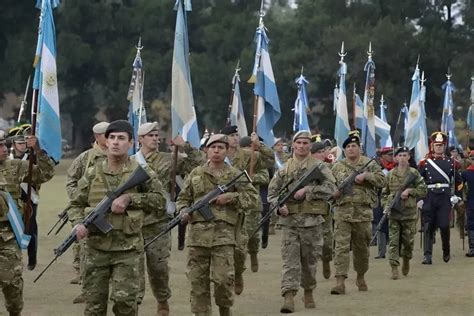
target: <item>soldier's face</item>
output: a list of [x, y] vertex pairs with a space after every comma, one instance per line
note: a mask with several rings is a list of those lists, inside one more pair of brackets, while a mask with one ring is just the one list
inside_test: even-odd
[[0, 162], [2, 162], [6, 160], [8, 156], [8, 150], [6, 145], [4, 144], [0, 144]]
[[275, 152], [281, 153], [282, 151], [283, 153], [283, 143], [279, 142], [275, 144], [273, 148]]
[[143, 136], [140, 136], [139, 140], [141, 145], [145, 148], [149, 150], [155, 150], [158, 148], [159, 144], [159, 132], [157, 131], [151, 131], [151, 132]]
[[311, 144], [310, 140], [305, 138], [299, 138], [294, 141], [292, 147], [293, 145], [294, 152], [296, 156], [305, 157], [309, 155], [310, 154]]
[[129, 137], [128, 133], [124, 132], [114, 132], [109, 134], [107, 139], [106, 142], [108, 150], [108, 154], [115, 157], [120, 157], [126, 155], [128, 155], [128, 151], [131, 147], [132, 145], [132, 141]]
[[238, 146], [240, 139], [240, 137], [238, 133], [234, 133], [229, 135], [228, 136], [229, 147], [233, 147], [234, 148]]
[[360, 146], [356, 143], [349, 143], [344, 150], [345, 156], [350, 159], [358, 158], [360, 155]]
[[227, 148], [226, 144], [218, 142], [216, 142], [207, 148], [207, 156], [209, 160], [215, 163], [221, 163], [224, 161], [227, 154]]
[[410, 157], [409, 153], [405, 152], [400, 152], [402, 153], [397, 154], [395, 158], [399, 165], [404, 166], [408, 165]]
[[98, 145], [102, 147], [106, 146], [106, 141], [105, 134], [94, 134], [95, 138], [96, 141]]
[[312, 156], [316, 159], [322, 161], [326, 158], [328, 153], [325, 149], [322, 149], [317, 151], [313, 153], [312, 152]]
[[433, 144], [433, 150], [435, 154], [443, 154], [445, 151], [445, 145], [441, 143], [437, 143]]
[[14, 142], [14, 149], [17, 156], [23, 155], [26, 151], [27, 145], [26, 147], [26, 142]]

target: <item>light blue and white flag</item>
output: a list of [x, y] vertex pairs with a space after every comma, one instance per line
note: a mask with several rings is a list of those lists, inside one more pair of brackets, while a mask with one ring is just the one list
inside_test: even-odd
[[18, 210], [16, 203], [9, 192], [7, 192], [3, 195], [5, 195], [7, 202], [9, 210], [8, 209], [7, 217], [14, 233], [16, 240], [18, 244], [21, 249], [26, 249], [30, 241], [31, 237], [30, 235], [25, 234], [24, 229], [24, 225], [21, 214]]
[[429, 153], [428, 140], [428, 136], [426, 124], [425, 99], [426, 101], [426, 86], [424, 85], [425, 79], [424, 71], [422, 72], [422, 76], [420, 81], [421, 85], [420, 92], [420, 109], [422, 118], [419, 131], [420, 135], [419, 139], [415, 148], [415, 159], [417, 163], [426, 157], [425, 156]]
[[134, 146], [129, 150], [129, 155], [133, 155], [139, 151], [138, 134], [138, 130], [139, 126], [147, 122], [146, 112], [143, 101], [144, 75], [141, 53], [142, 46], [141, 45], [141, 39], [139, 39], [136, 56], [133, 63], [133, 68], [131, 81], [127, 97], [127, 100], [129, 100], [129, 104], [128, 119], [133, 129]]
[[[387, 106], [384, 102], [383, 95], [382, 96], [380, 102], [380, 118], [376, 116], [375, 117], [375, 125], [376, 133], [380, 138], [380, 146], [381, 148], [386, 147], [392, 147], [393, 145], [390, 133], [391, 127], [388, 123], [385, 110], [386, 110]], [[379, 130], [379, 132], [376, 131]], [[380, 134], [383, 133], [382, 135]]]
[[339, 80], [339, 92], [337, 100], [336, 111], [336, 115], [334, 137], [337, 143], [337, 149], [336, 158], [340, 161], [343, 157], [343, 150], [342, 145], [345, 140], [348, 136], [350, 129], [349, 121], [348, 116], [347, 104], [346, 85], [345, 80], [347, 72], [347, 66], [343, 59], [344, 53], [342, 47], [341, 52], [340, 68], [338, 72]]
[[336, 113], [336, 109], [337, 105], [339, 92], [339, 88], [336, 82], [333, 94], [333, 110], [334, 114]]
[[[358, 129], [363, 130], [364, 125], [366, 121], [364, 118], [363, 107], [363, 102], [360, 97], [356, 92], [355, 95], [355, 127]], [[386, 139], [390, 138], [390, 134], [391, 126], [376, 115], [374, 115], [375, 134], [381, 138], [379, 139]], [[383, 146], [381, 141], [381, 147], [392, 147], [390, 145]]]
[[297, 85], [298, 89], [297, 97], [295, 101], [294, 109], [294, 118], [293, 131], [297, 132], [301, 130], [310, 130], [308, 120], [307, 112], [309, 109], [309, 103], [307, 94], [306, 85], [309, 83], [303, 75], [302, 73], [295, 81]]
[[267, 36], [263, 22], [263, 18], [261, 15], [260, 20], [260, 24], [256, 31], [255, 39], [256, 45], [256, 51], [254, 67], [249, 82], [255, 82], [254, 93], [257, 98], [257, 134], [263, 138], [265, 144], [270, 147], [274, 146], [275, 139], [273, 131], [273, 127], [279, 119], [281, 115], [280, 105], [274, 76], [271, 63], [268, 47], [269, 40]]
[[364, 117], [365, 123], [362, 129], [362, 141], [365, 154], [370, 157], [374, 156], [376, 153], [375, 121], [375, 109], [374, 105], [375, 87], [375, 64], [372, 58], [371, 46], [369, 43], [368, 60], [364, 67], [364, 71], [366, 72], [366, 79], [364, 95]]
[[189, 64], [189, 48], [187, 24], [187, 16], [186, 11], [191, 11], [191, 0], [176, 0], [175, 9], [177, 13], [172, 66], [172, 96], [171, 100], [172, 132], [173, 138], [180, 135], [195, 148], [199, 148], [200, 144], [200, 140], [194, 104], [190, 71]]
[[441, 124], [441, 131], [448, 135], [448, 146], [456, 146], [457, 148], [458, 143], [455, 134], [455, 126], [453, 114], [453, 110], [454, 106], [453, 101], [453, 92], [456, 90], [450, 79], [452, 75], [447, 75], [447, 80], [442, 87], [445, 91]]
[[244, 114], [242, 101], [240, 91], [240, 83], [239, 68], [237, 68], [235, 72], [234, 76], [232, 80], [233, 90], [231, 109], [229, 117], [230, 117], [230, 125], [234, 125], [237, 126], [240, 137], [248, 136], [248, 131]]
[[34, 64], [35, 70], [33, 85], [33, 89], [38, 90], [38, 102], [37, 123], [35, 132], [41, 148], [46, 151], [51, 158], [58, 163], [62, 155], [62, 142], [58, 90], [56, 60], [56, 38], [53, 12], [53, 8], [59, 5], [59, 0], [43, 0], [37, 2], [36, 6], [41, 10], [37, 45]]
[[411, 149], [415, 148], [420, 138], [420, 129], [425, 119], [422, 114], [420, 103], [420, 71], [417, 63], [414, 73], [412, 77], [412, 90], [409, 109], [408, 114], [407, 124], [405, 126], [405, 145]]
[[471, 104], [468, 111], [467, 118], [467, 124], [469, 128], [470, 131], [474, 131], [474, 77], [471, 77], [471, 93], [470, 98]]

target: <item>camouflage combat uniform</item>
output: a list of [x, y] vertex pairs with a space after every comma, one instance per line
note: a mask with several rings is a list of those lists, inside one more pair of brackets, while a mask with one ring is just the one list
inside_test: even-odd
[[316, 286], [316, 271], [317, 261], [321, 256], [323, 241], [323, 233], [322, 226], [324, 221], [323, 216], [328, 215], [329, 207], [326, 201], [335, 191], [335, 180], [329, 168], [322, 162], [308, 155], [302, 162], [292, 157], [286, 162], [282, 169], [278, 170], [269, 185], [268, 201], [274, 205], [278, 200], [279, 192], [284, 185], [292, 179], [297, 179], [316, 164], [324, 176], [324, 179], [316, 181], [305, 187], [306, 193], [305, 199], [300, 201], [291, 198], [286, 204], [289, 212], [288, 217], [280, 217], [279, 223], [282, 227], [282, 241], [281, 245], [282, 265], [282, 273], [281, 292], [283, 297], [289, 290], [295, 295], [300, 286], [306, 290], [313, 290]]
[[[85, 173], [88, 168], [92, 167], [98, 163], [106, 158], [106, 152], [102, 150], [98, 144], [94, 143], [93, 147], [81, 153], [78, 157], [74, 159], [67, 171], [66, 190], [69, 200], [73, 200], [72, 199], [77, 190], [77, 186], [78, 182], [82, 177]], [[79, 272], [81, 269], [81, 247], [85, 243], [83, 242], [75, 242], [73, 246], [73, 266], [75, 270]]]
[[[107, 311], [107, 303], [109, 296], [109, 281], [112, 287], [111, 299], [114, 303], [113, 312], [119, 315], [137, 315], [137, 298], [139, 283], [139, 259], [143, 252], [143, 239], [141, 231], [145, 213], [155, 212], [156, 205], [164, 205], [164, 192], [160, 181], [153, 171], [147, 170], [152, 178], [145, 183], [127, 191], [131, 197], [131, 201], [124, 214], [107, 214], [106, 218], [113, 225], [113, 230], [104, 235], [91, 224], [88, 228], [84, 260], [83, 289], [86, 300], [85, 315], [105, 315]], [[119, 185], [127, 180], [139, 164], [135, 161], [129, 159], [118, 172], [110, 170], [106, 160], [87, 170], [85, 176], [79, 181], [76, 195], [71, 201], [68, 213], [73, 224], [78, 224], [103, 198], [107, 193], [116, 189]]]
[[[418, 215], [416, 202], [418, 198], [423, 198], [427, 193], [427, 188], [424, 180], [416, 169], [409, 167], [409, 172], [415, 174], [416, 178], [415, 182], [409, 186], [412, 190], [407, 200], [401, 199], [401, 210], [392, 209], [389, 218], [389, 262], [391, 266], [400, 266], [399, 257], [401, 256], [408, 259], [412, 258], [413, 249], [416, 232], [417, 215]], [[383, 200], [382, 202], [385, 207], [391, 202], [394, 196], [403, 184], [408, 174], [408, 172], [402, 174], [398, 167], [391, 170], [387, 175], [387, 182], [382, 192]]]
[[[249, 236], [247, 232], [253, 232], [259, 219], [260, 219], [262, 207], [262, 202], [258, 193], [257, 204], [256, 203], [253, 208], [248, 208], [242, 209], [244, 215], [244, 219], [240, 233], [238, 243], [235, 248], [234, 258], [235, 262], [235, 271], [236, 275], [242, 275], [246, 268], [245, 263], [248, 249], [257, 254], [259, 247], [259, 242], [260, 238], [258, 233], [249, 240]], [[274, 163], [273, 151], [262, 143], [259, 147], [258, 151], [255, 152], [255, 163], [253, 184], [259, 193], [259, 186], [269, 182], [269, 178], [267, 169], [272, 167]], [[242, 171], [245, 170], [249, 171], [251, 158], [251, 150], [242, 148], [238, 148], [232, 158], [229, 157], [232, 166]]]
[[[369, 255], [369, 245], [371, 238], [371, 223], [373, 216], [372, 209], [376, 206], [377, 189], [383, 187], [385, 183], [385, 179], [380, 166], [373, 161], [366, 170], [368, 172], [364, 182], [362, 184], [352, 183], [353, 190], [352, 194], [344, 194], [334, 202], [334, 216], [335, 224], [334, 228], [335, 250], [334, 263], [336, 272], [335, 277], [342, 276], [347, 278], [349, 267], [351, 245], [352, 247], [354, 268], [358, 275], [363, 275], [368, 271]], [[369, 159], [362, 155], [357, 163], [352, 164], [346, 159], [336, 162], [332, 168], [332, 172], [338, 185], [357, 169], [361, 168]]]
[[[162, 237], [151, 244], [145, 249], [146, 255], [146, 264], [150, 286], [154, 295], [158, 302], [163, 302], [168, 300], [171, 296], [171, 290], [169, 287], [169, 269], [168, 262], [170, 257], [171, 245], [171, 233]], [[156, 205], [154, 211], [146, 214], [143, 225], [142, 232], [145, 244], [155, 237], [169, 221], [169, 217], [166, 212], [166, 203], [162, 205]], [[169, 191], [171, 166], [173, 159], [171, 153], [157, 152], [151, 152], [145, 158], [146, 163], [152, 170], [156, 172], [166, 191]], [[188, 173], [202, 162], [200, 152], [193, 149], [187, 142], [184, 147], [187, 157], [178, 156], [177, 174], [183, 174]], [[139, 301], [142, 300], [145, 294], [145, 256], [140, 257], [140, 265], [139, 272], [140, 274]], [[141, 157], [135, 160], [142, 164]]]
[[[8, 207], [4, 200], [6, 191], [10, 193], [13, 199], [17, 204], [19, 212], [22, 213], [23, 209], [22, 205], [20, 184], [27, 178], [29, 161], [20, 160], [7, 160], [0, 163], [0, 189], [2, 193], [2, 197], [0, 197], [0, 284], [5, 296], [5, 302], [6, 308], [11, 315], [20, 315], [23, 305], [23, 299], [22, 256], [21, 251], [17, 244], [14, 234], [7, 217]], [[50, 180], [54, 174], [54, 164], [43, 151], [37, 153], [37, 164], [33, 169], [33, 183], [38, 185]]]
[[[188, 225], [188, 234], [187, 245], [189, 249], [187, 264], [187, 275], [191, 285], [191, 313], [211, 313], [210, 281], [214, 282], [214, 290], [216, 305], [223, 307], [229, 307], [233, 306], [234, 274], [234, 248], [236, 244], [236, 238], [240, 237], [237, 225], [241, 210], [254, 208], [257, 203], [257, 191], [250, 183], [239, 182], [231, 192], [225, 193], [233, 197], [233, 203], [223, 206], [210, 205], [215, 219], [207, 222], [198, 212], [193, 214]], [[176, 209], [181, 210], [192, 205], [218, 185], [225, 184], [239, 174], [238, 170], [226, 164], [223, 170], [218, 172], [211, 171], [207, 163], [202, 166], [196, 168], [186, 177], [183, 188], [178, 197]]]

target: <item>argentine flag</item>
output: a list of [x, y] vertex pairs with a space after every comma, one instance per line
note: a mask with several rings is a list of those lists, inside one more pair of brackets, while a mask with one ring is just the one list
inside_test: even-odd
[[58, 163], [62, 155], [62, 143], [59, 104], [57, 76], [56, 59], [56, 40], [53, 10], [59, 4], [59, 0], [43, 0], [37, 2], [37, 7], [41, 9], [40, 20], [37, 45], [34, 64], [35, 70], [33, 85], [33, 89], [38, 90], [38, 108], [36, 132], [39, 142], [41, 148], [46, 151], [51, 158]]
[[350, 129], [348, 117], [347, 102], [346, 91], [346, 87], [345, 80], [347, 72], [347, 66], [341, 58], [340, 64], [340, 68], [338, 72], [339, 80], [339, 85], [337, 101], [336, 108], [336, 115], [334, 137], [337, 143], [337, 152], [336, 157], [339, 161], [344, 156], [342, 155], [343, 151], [342, 145], [345, 140], [348, 136]]
[[238, 71], [240, 69], [236, 69], [236, 71], [232, 80], [233, 88], [232, 102], [230, 114], [230, 121], [231, 125], [237, 126], [240, 137], [248, 136], [248, 131], [243, 110], [243, 106], [241, 98], [240, 89], [240, 77]]
[[443, 109], [441, 125], [441, 131], [448, 135], [448, 146], [457, 146], [458, 143], [455, 134], [455, 126], [453, 114], [453, 110], [454, 106], [453, 101], [453, 92], [456, 90], [450, 79], [451, 75], [447, 75], [448, 78], [441, 88], [445, 90], [445, 95], [443, 105]]
[[420, 104], [420, 71], [417, 63], [414, 73], [412, 77], [412, 90], [409, 109], [408, 114], [407, 124], [405, 126], [405, 145], [411, 149], [415, 148], [420, 138], [420, 130], [425, 119], [423, 115], [422, 110]]
[[294, 120], [293, 131], [296, 132], [303, 130], [310, 130], [308, 121], [307, 112], [309, 108], [309, 103], [307, 93], [306, 86], [308, 82], [302, 73], [295, 81], [298, 87], [298, 91], [297, 96], [294, 107]]

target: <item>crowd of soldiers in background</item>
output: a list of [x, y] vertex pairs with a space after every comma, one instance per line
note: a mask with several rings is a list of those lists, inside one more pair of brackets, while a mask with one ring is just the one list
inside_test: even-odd
[[[369, 267], [369, 248], [373, 239], [377, 240], [378, 253], [375, 258], [388, 258], [392, 280], [400, 279], [399, 266], [404, 277], [409, 274], [416, 231], [421, 232], [424, 255], [422, 264], [433, 264], [433, 246], [436, 231], [440, 233], [444, 262], [450, 262], [450, 227], [455, 216], [461, 238], [468, 236], [468, 257], [474, 257], [474, 150], [462, 156], [456, 148], [447, 148], [447, 136], [439, 131], [430, 136], [430, 154], [416, 166], [408, 147], [379, 149], [376, 159], [364, 156], [358, 133], [351, 132], [343, 144], [344, 159], [336, 160], [337, 150], [332, 141], [306, 131], [297, 132], [290, 142], [278, 138], [270, 149], [255, 135], [240, 137], [236, 126], [226, 126], [217, 134], [203, 136], [200, 149], [193, 148], [179, 136], [171, 141], [171, 152], [159, 152], [160, 130], [156, 122], [142, 124], [138, 130], [139, 151], [129, 158], [128, 151], [132, 144], [133, 129], [128, 122], [120, 120], [111, 123], [101, 122], [93, 126], [94, 142], [92, 147], [75, 158], [68, 170], [66, 189], [70, 203], [62, 216], [72, 224], [75, 239], [72, 284], [81, 284], [81, 290], [73, 303], [85, 303], [85, 315], [106, 315], [109, 297], [113, 303], [113, 313], [123, 315], [136, 315], [145, 294], [145, 266], [151, 290], [157, 302], [157, 315], [169, 315], [171, 291], [169, 286], [172, 218], [178, 216], [178, 250], [188, 247], [187, 274], [190, 284], [191, 313], [202, 316], [211, 314], [211, 284], [214, 283], [214, 296], [220, 315], [230, 315], [235, 295], [244, 292], [244, 270], [249, 256], [251, 272], [259, 271], [258, 251], [267, 247], [270, 237], [280, 228], [282, 265], [281, 294], [284, 300], [279, 312], [292, 314], [295, 310], [294, 298], [301, 287], [305, 309], [315, 308], [314, 295], [317, 263], [321, 260], [324, 279], [335, 275], [336, 285], [330, 290], [333, 295], [345, 295], [351, 251], [358, 291], [368, 291], [366, 273]], [[7, 214], [11, 208], [7, 194], [11, 194], [21, 213], [25, 203], [25, 185], [28, 175], [26, 154], [36, 154], [36, 163], [32, 171], [35, 194], [31, 199], [34, 205], [27, 231], [32, 237], [28, 247], [28, 270], [36, 267], [37, 233], [36, 221], [39, 185], [53, 178], [54, 164], [29, 133], [29, 124], [0, 133], [0, 207], [0, 272], [6, 307], [11, 315], [20, 315], [23, 305], [23, 288], [21, 251]], [[85, 225], [85, 219], [104, 198], [133, 176], [137, 167], [146, 170], [148, 178], [115, 198], [106, 217], [112, 226], [105, 235], [98, 224]], [[217, 187], [219, 192], [210, 200], [205, 200]], [[248, 171], [247, 179], [242, 176], [242, 171]]]

